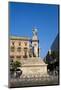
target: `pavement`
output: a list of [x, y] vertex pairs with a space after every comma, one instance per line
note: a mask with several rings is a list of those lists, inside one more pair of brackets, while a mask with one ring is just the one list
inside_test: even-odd
[[9, 87], [13, 88], [20, 87], [27, 87], [36, 86], [40, 86], [53, 85], [59, 85], [59, 80], [58, 76], [56, 76], [50, 75], [52, 76], [44, 77], [40, 77], [34, 78], [36, 77], [30, 78], [25, 77], [27, 78], [13, 78], [15, 79], [11, 78], [9, 81]]

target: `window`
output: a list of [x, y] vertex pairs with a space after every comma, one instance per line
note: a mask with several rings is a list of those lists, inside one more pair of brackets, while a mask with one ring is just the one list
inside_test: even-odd
[[27, 42], [25, 42], [25, 46], [27, 46]]
[[14, 42], [12, 42], [12, 45], [14, 45]]
[[19, 47], [21, 44], [21, 42], [19, 42]]
[[21, 52], [21, 47], [18, 47], [17, 50], [19, 52]]
[[27, 58], [27, 48], [25, 46], [24, 50], [24, 54], [23, 58]]
[[25, 46], [24, 51], [27, 52], [27, 48]]
[[11, 52], [14, 52], [15, 48], [14, 46], [11, 46]]
[[12, 59], [15, 57], [12, 55], [9, 57]]
[[17, 54], [16, 58], [19, 59], [22, 57], [18, 55]]

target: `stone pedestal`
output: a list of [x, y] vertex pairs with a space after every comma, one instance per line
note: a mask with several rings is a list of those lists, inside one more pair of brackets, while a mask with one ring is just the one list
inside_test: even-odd
[[33, 58], [31, 59], [29, 58], [25, 60], [21, 60], [22, 66], [21, 65], [22, 75], [26, 77], [28, 76], [29, 77], [34, 77], [35, 76], [36, 77], [41, 76], [45, 75], [43, 76], [47, 75], [47, 64], [44, 63], [44, 61], [38, 58]]

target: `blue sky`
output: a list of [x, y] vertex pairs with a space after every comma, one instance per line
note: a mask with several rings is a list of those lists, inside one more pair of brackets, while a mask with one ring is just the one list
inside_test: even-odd
[[41, 49], [40, 56], [43, 58], [45, 56], [49, 49], [56, 36], [58, 33], [58, 5], [54, 5], [42, 4], [33, 4], [29, 3], [31, 4], [26, 3], [22, 3], [10, 2], [9, 5], [9, 27], [10, 35], [21, 36], [27, 36], [31, 38], [32, 38], [32, 28], [34, 27], [38, 29], [38, 35], [40, 43], [39, 44]]

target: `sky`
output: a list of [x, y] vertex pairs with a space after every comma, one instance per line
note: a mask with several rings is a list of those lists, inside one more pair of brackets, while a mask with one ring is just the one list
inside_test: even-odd
[[11, 37], [11, 35], [14, 36], [26, 36], [32, 38], [32, 28], [34, 27], [38, 29], [39, 47], [40, 45], [40, 54], [41, 58], [44, 58], [51, 46], [54, 40], [58, 33], [58, 7], [60, 6], [56, 5], [40, 4], [26, 3], [10, 2], [9, 3], [9, 32]]

